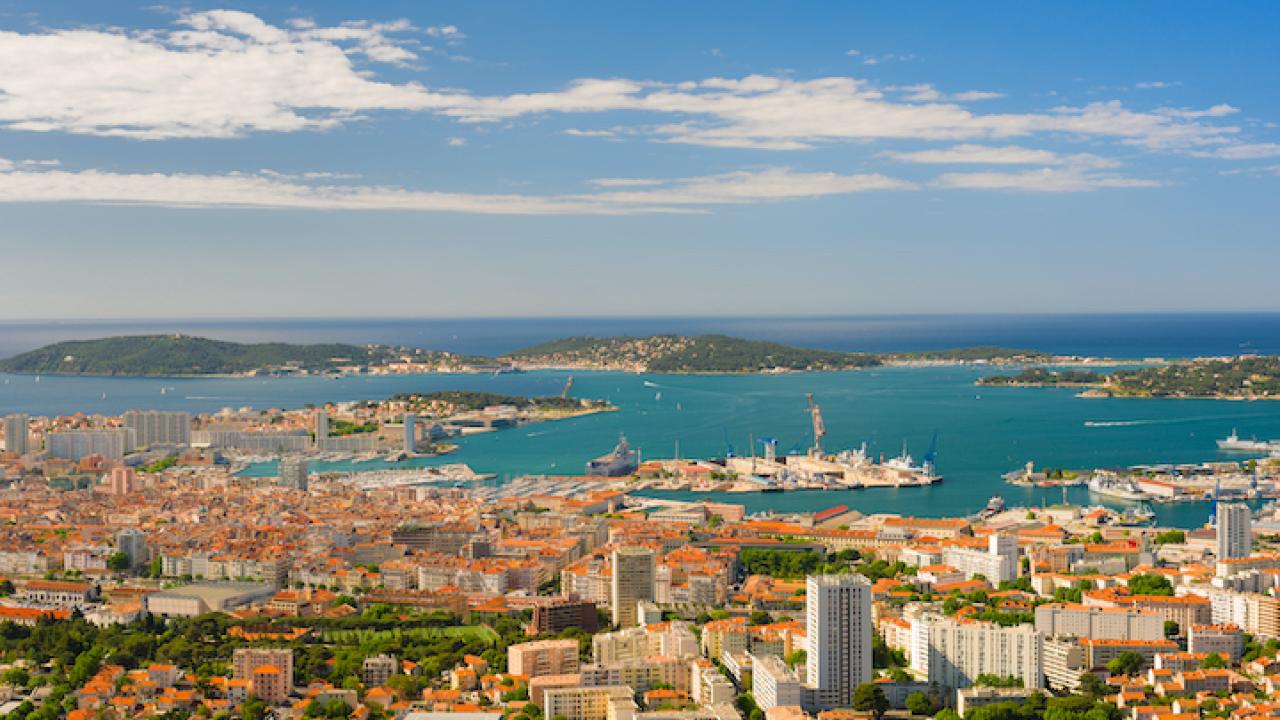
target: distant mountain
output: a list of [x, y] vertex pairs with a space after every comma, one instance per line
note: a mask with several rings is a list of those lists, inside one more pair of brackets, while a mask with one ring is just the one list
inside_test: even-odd
[[102, 338], [93, 340], [56, 343], [0, 361], [0, 372], [42, 374], [149, 376], [219, 374], [234, 374], [290, 368], [312, 371], [321, 371], [342, 365], [363, 364], [386, 360], [392, 356], [392, 348], [343, 344], [296, 345], [281, 343], [244, 344], [183, 335], [147, 335]]

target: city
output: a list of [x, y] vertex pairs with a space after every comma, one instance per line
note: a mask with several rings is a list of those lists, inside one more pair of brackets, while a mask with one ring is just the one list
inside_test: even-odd
[[1277, 2], [699, 0], [123, 2], [0, 0], [0, 720], [1280, 720], [1280, 30]]

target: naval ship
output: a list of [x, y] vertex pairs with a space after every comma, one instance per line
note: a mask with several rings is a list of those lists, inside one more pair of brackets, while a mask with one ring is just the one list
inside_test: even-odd
[[637, 470], [638, 464], [637, 452], [630, 447], [625, 435], [620, 435], [620, 441], [611, 453], [596, 458], [586, 463], [586, 474], [590, 476], [596, 476], [617, 477], [629, 475]]

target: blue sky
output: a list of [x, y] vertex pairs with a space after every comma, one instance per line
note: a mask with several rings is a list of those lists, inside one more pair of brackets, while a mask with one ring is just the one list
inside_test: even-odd
[[1207, 3], [428, 3], [424, 2], [153, 5], [9, 2], [0, 16], [0, 314], [4, 318], [878, 313], [1280, 309], [1273, 287], [1280, 211], [1279, 8], [1270, 3], [1236, 3], [1228, 14]]

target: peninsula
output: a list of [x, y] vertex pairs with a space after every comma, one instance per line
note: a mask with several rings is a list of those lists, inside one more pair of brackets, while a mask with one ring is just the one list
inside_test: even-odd
[[1107, 373], [1090, 370], [1056, 370], [1043, 367], [1028, 368], [1016, 374], [991, 375], [980, 379], [977, 384], [987, 386], [1053, 387], [1083, 388], [1087, 397], [1133, 397], [1250, 400], [1280, 398], [1280, 357], [1248, 355], [1231, 358], [1205, 358], [1145, 367], [1120, 369]]

